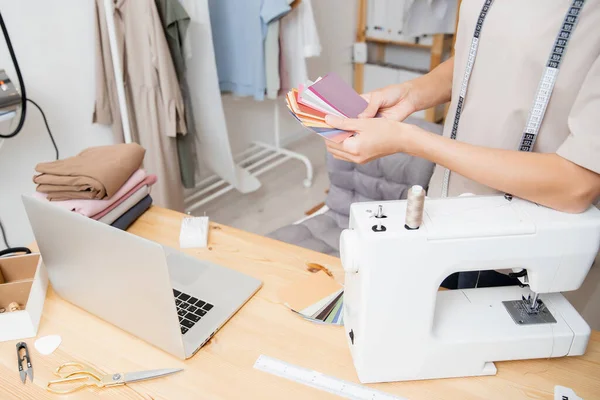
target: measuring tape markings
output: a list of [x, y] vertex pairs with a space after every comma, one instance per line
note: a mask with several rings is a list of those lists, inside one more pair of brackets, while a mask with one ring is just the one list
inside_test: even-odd
[[[468, 86], [478, 50], [479, 42], [484, 22], [487, 15], [494, 0], [486, 0], [478, 17], [470, 48], [462, 83], [454, 119], [450, 139], [455, 140], [457, 136], [458, 128], [467, 92]], [[450, 173], [450, 170], [446, 168], [444, 172], [444, 177], [442, 185], [442, 197], [447, 197]]]
[[567, 12], [560, 30], [555, 41], [541, 80], [538, 87], [532, 108], [527, 120], [527, 124], [520, 143], [519, 150], [522, 151], [531, 152], [535, 143], [555, 85], [559, 71], [560, 65], [564, 57], [570, 39], [577, 23], [585, 0], [575, 0]]

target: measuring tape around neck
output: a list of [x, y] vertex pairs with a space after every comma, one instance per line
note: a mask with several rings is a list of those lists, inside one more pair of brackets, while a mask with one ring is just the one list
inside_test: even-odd
[[[519, 146], [519, 151], [531, 152], [533, 148], [556, 82], [560, 65], [565, 55], [567, 46], [576, 26], [582, 8], [586, 0], [573, 0], [565, 16], [554, 44], [536, 93]], [[454, 120], [450, 139], [455, 140], [457, 136], [459, 122], [463, 109], [471, 73], [474, 65], [483, 24], [494, 0], [486, 0], [478, 18], [470, 48]], [[448, 197], [450, 170], [445, 168], [442, 186], [442, 197]]]

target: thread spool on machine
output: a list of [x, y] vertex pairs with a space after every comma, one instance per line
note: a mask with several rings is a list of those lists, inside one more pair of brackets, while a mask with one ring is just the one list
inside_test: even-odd
[[409, 190], [407, 198], [407, 204], [405, 220], [405, 225], [406, 229], [412, 230], [419, 229], [422, 223], [423, 217], [424, 206], [425, 198], [425, 191], [422, 186], [414, 185]]
[[[407, 204], [405, 218], [405, 228], [408, 230], [414, 230], [419, 229], [422, 223], [423, 219], [424, 205], [426, 193], [423, 187], [419, 185], [414, 185], [409, 190], [407, 196]], [[371, 227], [374, 232], [383, 232], [387, 231], [386, 226], [381, 221], [387, 217], [384, 212], [382, 205], [379, 205], [377, 211], [371, 213], [371, 217], [373, 217], [377, 220], [376, 224]]]

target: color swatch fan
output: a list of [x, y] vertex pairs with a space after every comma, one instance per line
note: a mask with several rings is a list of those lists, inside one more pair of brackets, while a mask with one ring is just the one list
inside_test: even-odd
[[360, 113], [365, 110], [368, 104], [357, 92], [335, 73], [331, 73], [315, 82], [308, 82], [288, 92], [286, 98], [287, 105], [291, 113], [302, 125], [328, 140], [339, 143], [350, 137], [353, 133], [335, 129], [326, 123], [325, 116], [329, 114], [342, 117], [357, 118]]
[[343, 325], [343, 287], [324, 272], [320, 271], [297, 281], [282, 289], [279, 295], [281, 302], [291, 310], [307, 320], [318, 323], [336, 325]]

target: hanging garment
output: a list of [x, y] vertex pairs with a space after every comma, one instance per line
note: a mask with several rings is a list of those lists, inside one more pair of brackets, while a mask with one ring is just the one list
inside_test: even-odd
[[[106, 125], [112, 125], [113, 138], [115, 143], [124, 143], [124, 134], [122, 124], [121, 114], [119, 110], [119, 103], [116, 89], [115, 76], [113, 68], [112, 57], [108, 33], [106, 26], [106, 18], [103, 1], [96, 1], [95, 6], [95, 38], [96, 42], [95, 57], [96, 62], [95, 75], [96, 97], [93, 115], [91, 122]], [[119, 53], [122, 61], [122, 49], [119, 49]]]
[[249, 193], [256, 190], [260, 187], [260, 181], [247, 170], [236, 164], [233, 155], [227, 128], [219, 84], [209, 11], [208, 0], [180, 0], [191, 19], [185, 43], [194, 45], [189, 50], [184, 43], [187, 70], [186, 75], [190, 90], [195, 121], [196, 132], [195, 132], [197, 159], [199, 167], [205, 166], [242, 193]]
[[290, 7], [287, 0], [209, 0], [210, 16], [219, 80], [221, 91], [230, 92], [239, 96], [253, 96], [257, 100], [263, 100], [265, 95], [266, 83], [264, 52], [264, 41], [266, 37], [269, 23], [290, 11]]
[[[173, 64], [155, 5], [153, 0], [116, 0], [114, 17], [117, 42], [121, 53], [127, 102], [130, 111], [132, 138], [147, 149], [144, 165], [147, 171], [158, 175], [158, 181], [153, 190], [153, 197], [157, 205], [179, 211], [183, 210], [183, 190], [180, 179], [176, 140], [176, 133], [187, 133], [184, 117], [184, 106]], [[105, 52], [97, 51], [102, 57], [96, 60], [98, 69], [106, 69], [104, 76], [112, 73], [112, 60], [104, 57]], [[107, 93], [117, 89], [108, 87], [112, 82], [103, 81], [97, 88], [97, 102], [107, 98], [111, 100]], [[103, 40], [108, 37], [106, 24], [102, 24], [99, 28], [101, 41], [96, 44], [103, 48], [109, 44]], [[102, 0], [97, 0], [96, 12], [103, 13]], [[96, 18], [100, 22], [105, 22], [104, 18]], [[105, 110], [97, 108], [97, 112]]]
[[455, 30], [457, 6], [457, 0], [407, 0], [406, 3], [407, 8], [405, 13], [402, 34], [406, 36], [416, 37], [418, 36], [436, 34], [452, 34]]
[[190, 23], [190, 18], [183, 6], [176, 0], [154, 0], [161, 23], [164, 30], [167, 43], [178, 80], [185, 74], [185, 57], [183, 47], [183, 41], [187, 34], [187, 30]]
[[144, 158], [145, 150], [136, 143], [92, 147], [84, 150], [75, 156], [51, 162], [38, 163], [35, 169], [39, 174], [34, 177], [33, 182], [37, 184], [37, 192], [47, 193], [48, 200], [55, 201], [77, 199], [92, 199], [99, 200], [112, 197], [140, 167]]
[[281, 88], [286, 91], [298, 86], [308, 81], [308, 75], [306, 61], [307, 58], [316, 57], [321, 54], [321, 45], [314, 17], [311, 0], [303, 0], [291, 12], [280, 20], [280, 33], [281, 55], [280, 63]]
[[[273, 100], [277, 98], [281, 84], [281, 80], [279, 71], [280, 63], [280, 45], [279, 41], [280, 31], [280, 18], [284, 16], [282, 14], [281, 17], [273, 20], [269, 23], [265, 40], [264, 48], [265, 60], [266, 88], [266, 92], [267, 98]], [[291, 7], [294, 0], [286, 0]]]
[[195, 183], [196, 160], [195, 141], [195, 127], [189, 89], [186, 78], [186, 70], [184, 42], [185, 42], [190, 22], [190, 18], [186, 11], [178, 0], [155, 0], [169, 49], [174, 65], [185, 107], [185, 117], [187, 129], [187, 134], [177, 133], [177, 150], [182, 182], [185, 188], [195, 188]]
[[[181, 5], [183, 6], [186, 13], [190, 19], [190, 24], [195, 20], [197, 20], [197, 9], [196, 5], [195, 0], [178, 0]], [[185, 60], [190, 60], [192, 57], [192, 36], [190, 32], [189, 25], [185, 35], [183, 38], [183, 43], [182, 45], [184, 57]], [[204, 0], [202, 1], [208, 1]]]
[[280, 26], [280, 20], [276, 20], [269, 23], [265, 43], [265, 63], [266, 85], [266, 92], [267, 98], [273, 100], [277, 98], [280, 88], [279, 60], [280, 56], [279, 38]]

